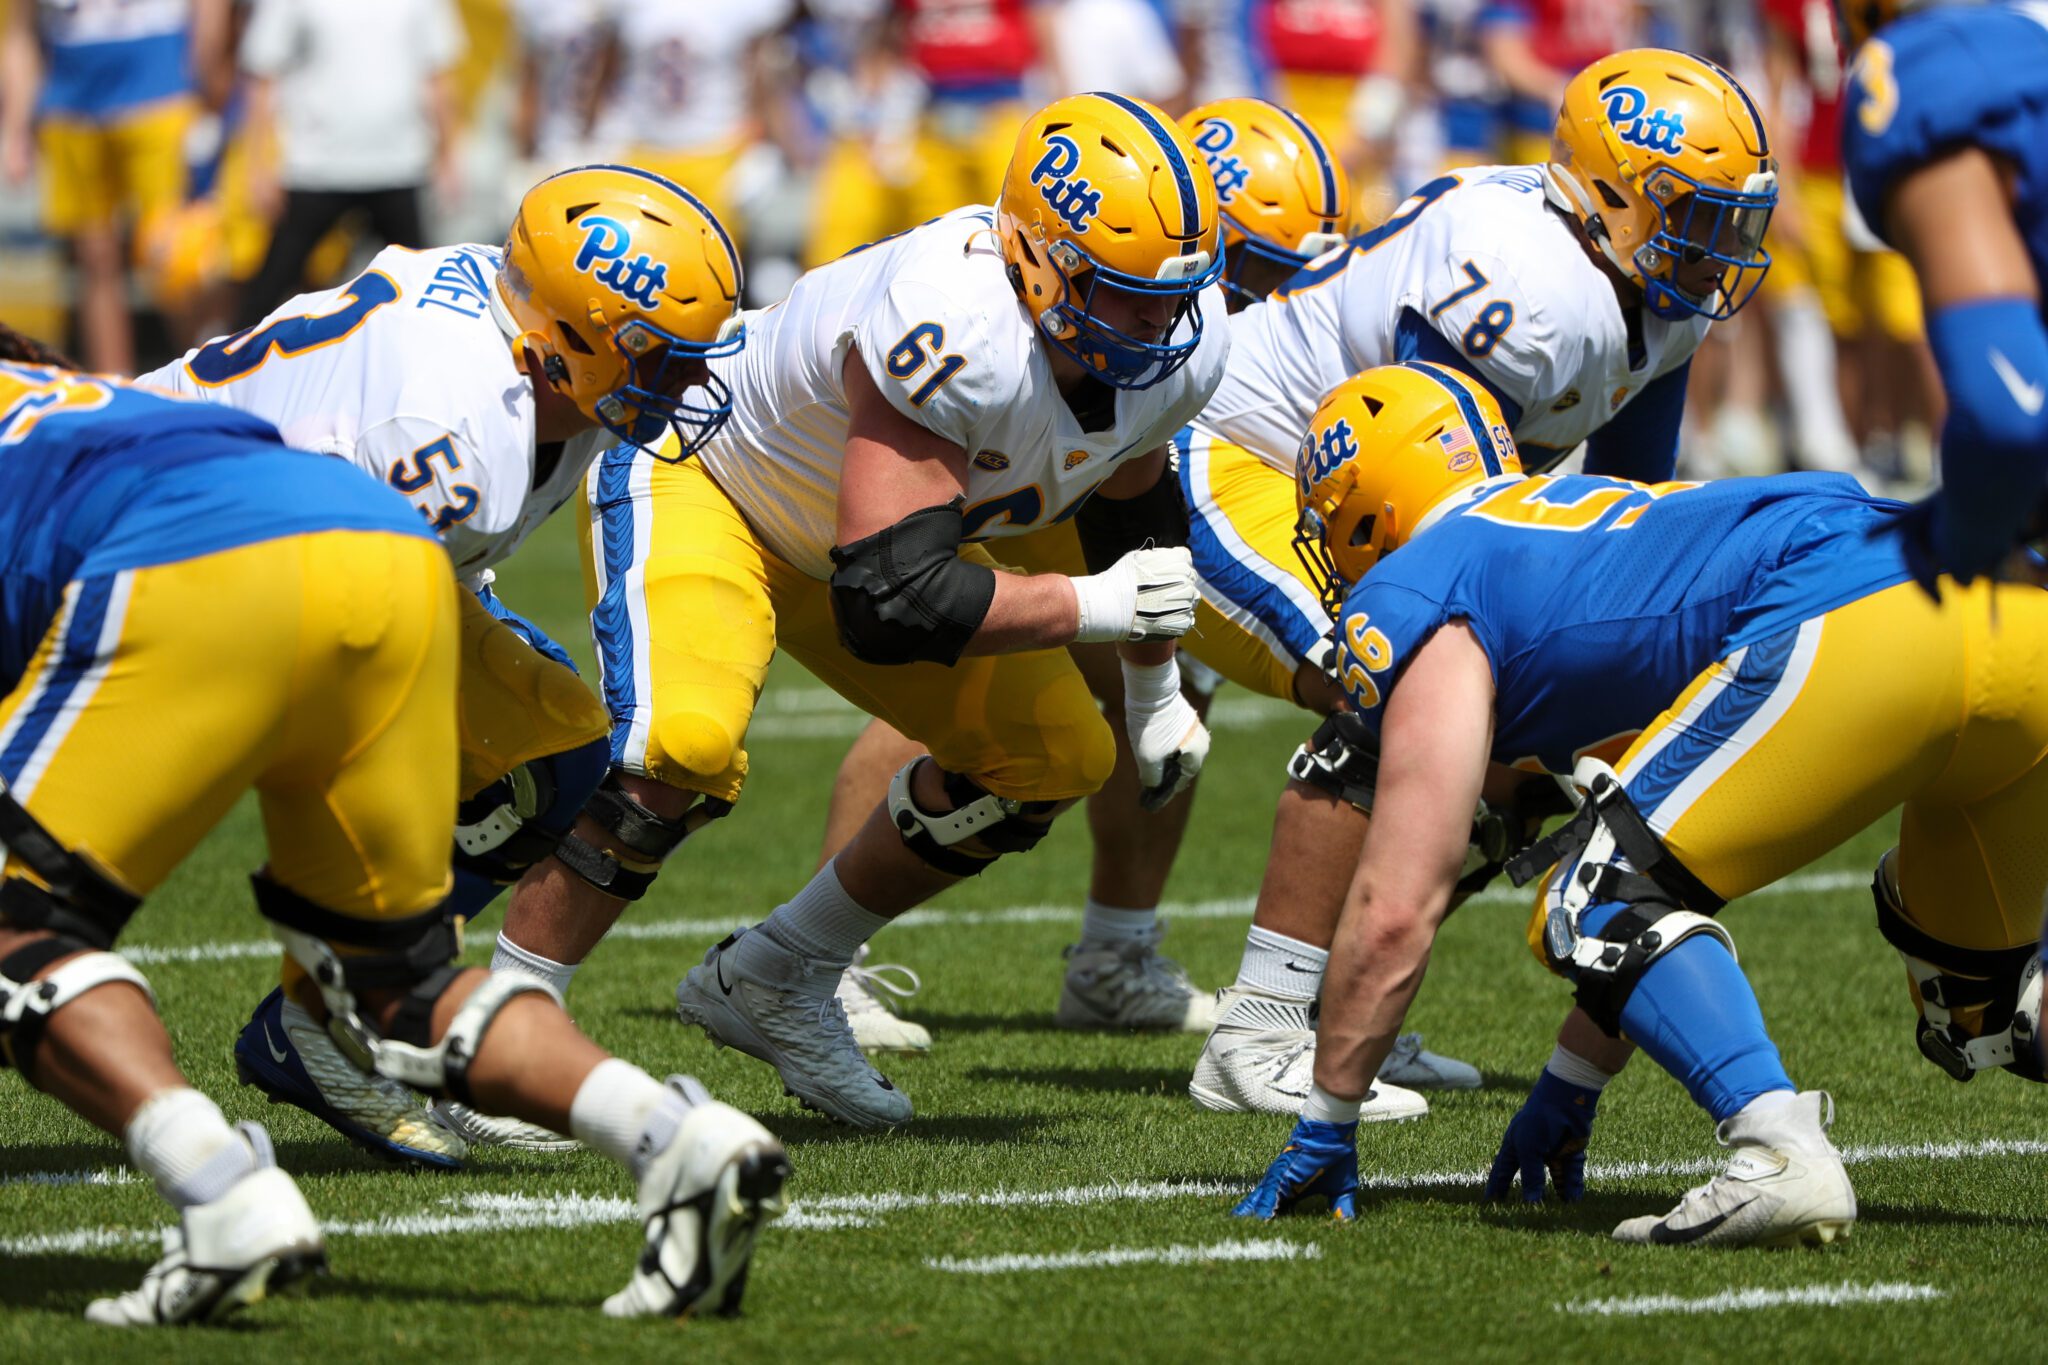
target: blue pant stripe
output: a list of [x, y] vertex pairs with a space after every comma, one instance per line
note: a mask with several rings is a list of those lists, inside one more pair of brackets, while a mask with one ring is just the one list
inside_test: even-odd
[[1184, 498], [1190, 510], [1190, 549], [1195, 569], [1202, 579], [1236, 606], [1252, 616], [1287, 648], [1298, 661], [1313, 656], [1329, 625], [1323, 618], [1305, 613], [1288, 595], [1229, 550], [1214, 523], [1224, 514], [1194, 486], [1193, 458], [1182, 458], [1179, 471]]
[[1690, 722], [1639, 771], [1631, 774], [1627, 784], [1631, 800], [1648, 817], [1695, 771], [1731, 739], [1766, 705], [1784, 677], [1801, 633], [1796, 627], [1749, 646], [1734, 677], [1701, 715]]
[[630, 609], [626, 598], [628, 577], [634, 564], [634, 503], [629, 486], [635, 462], [632, 452], [621, 448], [606, 453], [599, 467], [595, 489], [600, 510], [598, 552], [605, 567], [605, 589], [592, 614], [592, 630], [600, 664], [603, 698], [612, 721], [611, 756], [613, 763], [623, 763], [630, 718], [636, 708], [634, 632]]
[[24, 769], [57, 720], [75, 690], [97, 661], [99, 638], [103, 631], [117, 576], [109, 575], [82, 580], [64, 633], [46, 673], [42, 690], [0, 754], [0, 781], [19, 782]]

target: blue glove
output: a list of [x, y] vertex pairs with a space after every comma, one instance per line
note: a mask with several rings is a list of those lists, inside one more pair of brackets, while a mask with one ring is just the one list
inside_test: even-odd
[[1575, 1202], [1584, 1196], [1585, 1153], [1600, 1092], [1564, 1081], [1546, 1068], [1509, 1126], [1492, 1166], [1485, 1192], [1486, 1200], [1506, 1199], [1517, 1174], [1521, 1176], [1523, 1202], [1536, 1203], [1543, 1199], [1546, 1169], [1562, 1201]]
[[1340, 1222], [1356, 1217], [1355, 1200], [1359, 1183], [1356, 1148], [1357, 1121], [1341, 1124], [1299, 1118], [1286, 1146], [1270, 1165], [1258, 1185], [1232, 1210], [1234, 1216], [1269, 1220], [1292, 1210], [1304, 1197], [1325, 1196], [1333, 1217]]

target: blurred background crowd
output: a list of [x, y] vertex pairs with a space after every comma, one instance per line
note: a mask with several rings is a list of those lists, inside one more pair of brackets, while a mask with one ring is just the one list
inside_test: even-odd
[[1854, 472], [1875, 488], [1908, 492], [1928, 479], [1940, 400], [1910, 272], [1852, 219], [1837, 153], [1844, 62], [1827, 0], [0, 0], [0, 318], [70, 349], [94, 369], [128, 373], [258, 319], [296, 291], [335, 284], [380, 245], [501, 240], [519, 194], [549, 171], [594, 160], [625, 160], [675, 177], [711, 204], [744, 245], [751, 307], [779, 299], [800, 270], [963, 203], [992, 201], [1022, 115], [1061, 93], [1108, 88], [1150, 99], [1176, 114], [1210, 99], [1251, 92], [1288, 105], [1311, 122], [1352, 171], [1359, 229], [1389, 214], [1405, 191], [1451, 167], [1544, 159], [1564, 81], [1594, 57], [1650, 43], [1701, 52], [1734, 71], [1764, 108], [1786, 188], [1768, 237], [1774, 262], [1761, 299], [1724, 325], [1695, 364], [1683, 469], [1694, 477], [1809, 467]]

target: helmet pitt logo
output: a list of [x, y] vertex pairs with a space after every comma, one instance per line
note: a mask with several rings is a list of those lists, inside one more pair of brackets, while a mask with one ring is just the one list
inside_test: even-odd
[[1045, 138], [1046, 150], [1033, 168], [1030, 177], [1031, 183], [1038, 187], [1048, 206], [1077, 234], [1085, 233], [1091, 220], [1099, 215], [1102, 192], [1091, 187], [1085, 178], [1074, 180], [1067, 179], [1079, 167], [1081, 156], [1078, 144], [1067, 136], [1055, 134]]
[[1648, 99], [1641, 89], [1628, 85], [1612, 87], [1601, 94], [1605, 115], [1621, 141], [1666, 155], [1676, 155], [1680, 150], [1678, 139], [1684, 136], [1685, 130], [1682, 112], [1659, 107], [1648, 111]]
[[1227, 205], [1250, 178], [1250, 169], [1237, 157], [1223, 155], [1235, 142], [1236, 129], [1223, 119], [1208, 119], [1203, 122], [1201, 130], [1193, 140], [1193, 145], [1202, 152], [1216, 186], [1219, 204]]
[[1360, 452], [1349, 419], [1340, 419], [1323, 430], [1319, 438], [1312, 430], [1304, 440], [1300, 453], [1302, 475], [1309, 487], [1319, 483]]
[[655, 307], [657, 293], [666, 287], [667, 266], [642, 252], [627, 260], [626, 254], [631, 244], [630, 232], [615, 218], [599, 215], [586, 215], [578, 223], [585, 236], [574, 262], [575, 268], [590, 273], [601, 283], [628, 300], [648, 309]]

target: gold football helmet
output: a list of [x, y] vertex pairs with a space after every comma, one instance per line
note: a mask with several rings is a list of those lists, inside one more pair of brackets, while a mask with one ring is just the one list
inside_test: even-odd
[[1778, 179], [1763, 119], [1753, 101], [1729, 73], [1702, 58], [1666, 49], [1635, 49], [1600, 58], [1571, 79], [1562, 102], [1545, 181], [1549, 201], [1576, 220], [1589, 240], [1617, 270], [1642, 289], [1646, 306], [1659, 317], [1676, 320], [1699, 314], [1718, 321], [1733, 316], [1759, 287], [1771, 261], [1762, 241], [1778, 198]]
[[[997, 203], [997, 232], [1013, 285], [1041, 334], [1053, 347], [1115, 388], [1144, 389], [1174, 374], [1195, 353], [1203, 325], [1198, 296], [1223, 270], [1215, 185], [1180, 127], [1149, 103], [1099, 92], [1060, 99], [1025, 120]], [[1110, 295], [1172, 302], [1172, 313], [1155, 337], [1134, 336], [1104, 320], [1100, 310]]]
[[1298, 453], [1296, 552], [1332, 617], [1339, 614], [1344, 593], [1380, 560], [1412, 538], [1435, 509], [1459, 490], [1487, 480], [1523, 473], [1517, 449], [1499, 405], [1484, 386], [1450, 368], [1413, 360], [1366, 370], [1331, 389], [1318, 407]]
[[698, 450], [724, 424], [732, 410], [730, 390], [706, 362], [738, 353], [746, 340], [737, 307], [742, 290], [741, 257], [710, 209], [684, 188], [652, 172], [626, 166], [590, 165], [551, 175], [525, 194], [511, 227], [494, 293], [494, 312], [517, 349], [531, 350], [541, 362], [543, 380], [572, 399], [583, 413], [623, 441], [652, 449], [665, 429], [673, 428], [680, 443], [678, 460]]

